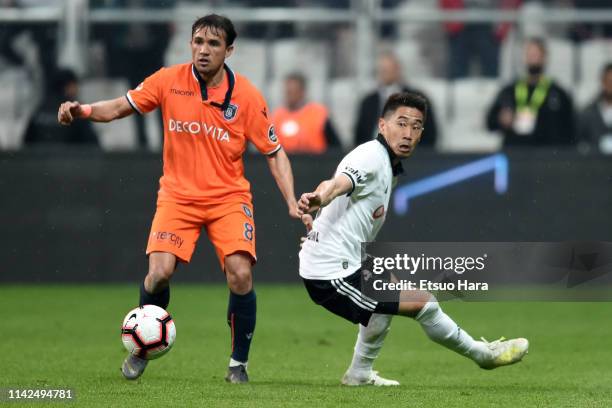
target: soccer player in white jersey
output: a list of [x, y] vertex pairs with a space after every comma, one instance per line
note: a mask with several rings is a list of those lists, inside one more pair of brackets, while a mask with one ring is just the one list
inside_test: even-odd
[[[472, 360], [482, 368], [490, 369], [519, 362], [528, 351], [528, 341], [522, 338], [489, 342], [475, 340], [442, 311], [434, 296], [424, 291], [402, 291], [395, 301], [381, 302], [365, 296], [361, 291], [361, 242], [373, 242], [385, 219], [384, 215], [398, 174], [402, 172], [401, 160], [410, 156], [420, 140], [427, 111], [426, 101], [419, 95], [411, 93], [398, 93], [390, 96], [385, 105], [379, 123], [379, 134], [376, 139], [358, 146], [341, 161], [333, 178], [320, 183], [314, 192], [304, 193], [298, 203], [302, 219], [309, 231], [300, 251], [300, 275], [312, 300], [333, 313], [359, 325], [359, 331], [352, 361], [342, 380], [344, 385], [369, 385], [383, 386], [400, 385], [397, 381], [381, 378], [372, 367], [387, 334], [393, 314], [414, 318], [419, 323], [430, 339]], [[309, 213], [319, 211], [314, 222]]]

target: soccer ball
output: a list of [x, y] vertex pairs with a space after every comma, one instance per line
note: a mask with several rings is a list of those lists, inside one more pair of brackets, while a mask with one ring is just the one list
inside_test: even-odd
[[155, 359], [161, 357], [170, 350], [174, 343], [176, 335], [176, 330], [174, 322], [169, 313], [160, 307], [153, 305], [145, 305], [132, 310], [126, 315], [121, 328], [121, 335], [124, 346], [131, 353], [138, 357], [149, 360]]

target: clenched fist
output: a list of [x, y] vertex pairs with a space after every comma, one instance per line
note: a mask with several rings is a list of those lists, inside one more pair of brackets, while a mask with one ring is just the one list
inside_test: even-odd
[[61, 104], [58, 111], [58, 122], [62, 125], [69, 125], [77, 118], [81, 117], [86, 116], [82, 106], [79, 102], [75, 101], [68, 101]]

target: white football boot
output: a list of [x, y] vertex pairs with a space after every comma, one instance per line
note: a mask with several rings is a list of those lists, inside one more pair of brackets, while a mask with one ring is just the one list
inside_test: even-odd
[[486, 339], [482, 338], [483, 343], [488, 347], [491, 352], [490, 356], [483, 361], [477, 362], [481, 368], [490, 370], [501, 366], [510, 365], [519, 362], [528, 353], [529, 343], [527, 339], [521, 338], [507, 340], [503, 337], [498, 340], [489, 343]]
[[121, 371], [124, 377], [129, 380], [134, 380], [141, 376], [145, 369], [149, 361], [138, 357], [131, 354], [128, 354], [123, 363], [121, 369]]
[[394, 380], [386, 379], [378, 375], [378, 371], [370, 371], [364, 374], [352, 372], [349, 369], [344, 375], [341, 382], [343, 385], [352, 386], [363, 386], [367, 385], [380, 386], [398, 386], [401, 384], [399, 382]]

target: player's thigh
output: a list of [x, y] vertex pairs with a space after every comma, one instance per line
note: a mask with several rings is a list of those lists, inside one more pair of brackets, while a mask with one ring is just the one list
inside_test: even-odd
[[304, 279], [304, 283], [311, 298], [314, 302], [322, 306], [329, 311], [353, 323], [359, 323], [367, 327], [370, 318], [373, 313], [394, 315], [398, 313], [398, 301], [395, 299], [388, 301], [379, 301], [369, 296], [363, 292], [362, 283], [362, 271], [359, 270], [346, 277], [329, 280], [312, 280]]
[[255, 243], [256, 239], [255, 226], [253, 216], [253, 209], [251, 203], [229, 203], [220, 205], [211, 210], [212, 220], [206, 223], [206, 229], [208, 236], [214, 247], [222, 269], [225, 270], [225, 261], [227, 257], [233, 254], [243, 254], [249, 258], [252, 265], [256, 260], [256, 256]]
[[152, 224], [146, 251], [147, 255], [157, 252], [173, 254], [180, 261], [188, 263], [191, 258], [200, 234], [201, 227], [205, 216], [197, 206], [193, 206], [165, 201], [158, 202], [156, 212]]

